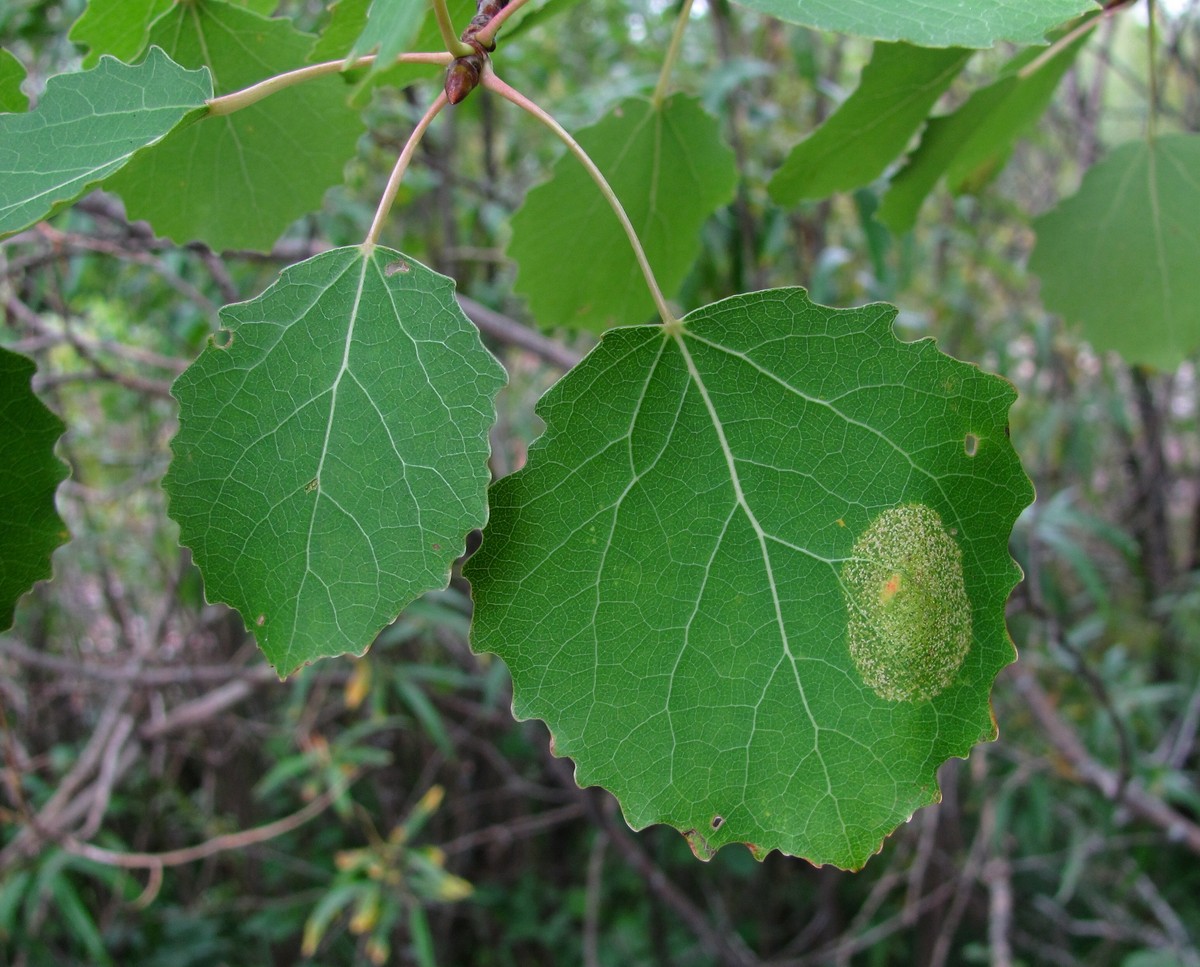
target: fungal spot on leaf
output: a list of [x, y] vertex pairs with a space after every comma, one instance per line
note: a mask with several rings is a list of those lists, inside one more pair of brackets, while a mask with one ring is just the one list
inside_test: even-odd
[[980, 442], [980, 438], [976, 435], [972, 433], [968, 433], [964, 439], [964, 451], [968, 457], [974, 457], [978, 451]]
[[719, 815], [715, 815], [711, 821], [712, 830], [719, 830], [724, 825], [725, 819]]
[[314, 492], [318, 488], [319, 484], [318, 478], [315, 478], [305, 485], [305, 492], [306, 494]]
[[265, 623], [266, 619], [264, 614], [259, 614], [255, 621], [256, 627], [262, 627]]
[[211, 337], [211, 341], [214, 346], [219, 349], [227, 349], [232, 345], [234, 336], [233, 331], [226, 329], [220, 329]]
[[927, 701], [952, 683], [971, 644], [971, 610], [963, 579], [962, 552], [934, 509], [922, 504], [909, 504], [885, 511], [876, 518], [857, 540], [841, 574], [848, 615], [848, 642], [850, 654], [865, 684], [887, 701]]
[[384, 270], [385, 276], [390, 277], [399, 274], [407, 274], [411, 269], [409, 263], [403, 260], [397, 260], [388, 264]]

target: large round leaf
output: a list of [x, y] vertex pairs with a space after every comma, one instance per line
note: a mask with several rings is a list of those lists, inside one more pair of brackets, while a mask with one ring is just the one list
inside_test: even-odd
[[996, 672], [1015, 657], [1004, 623], [1004, 603], [1019, 574], [1006, 549], [1012, 523], [1033, 495], [1007, 436], [1007, 411], [1015, 395], [1007, 382], [939, 353], [931, 341], [903, 344], [891, 333], [892, 306], [837, 310], [814, 305], [799, 288], [733, 297], [690, 314], [674, 334], [659, 326], [616, 329], [539, 404], [547, 428], [524, 469], [492, 488], [492, 518], [481, 549], [467, 566], [476, 602], [473, 645], [501, 656], [513, 672], [515, 715], [546, 720], [558, 754], [574, 757], [581, 785], [603, 785], [616, 794], [632, 827], [671, 823], [704, 859], [725, 843], [744, 842], [759, 856], [772, 849], [852, 869], [861, 866], [896, 825], [938, 797], [935, 769], [995, 733], [987, 698]]

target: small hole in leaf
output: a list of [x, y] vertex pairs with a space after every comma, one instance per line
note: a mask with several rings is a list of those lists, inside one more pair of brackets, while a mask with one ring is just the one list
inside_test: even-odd
[[725, 821], [724, 817], [717, 815], [712, 818], [711, 823], [713, 830], [719, 830]]
[[980, 443], [980, 438], [976, 435], [972, 433], [968, 433], [964, 439], [964, 451], [968, 457], [974, 457], [978, 451]]
[[227, 349], [232, 345], [234, 336], [232, 331], [225, 329], [219, 329], [212, 337], [212, 344], [219, 349]]
[[411, 270], [410, 264], [403, 260], [398, 260], [388, 264], [384, 269], [385, 276], [390, 277], [399, 274], [406, 274]]

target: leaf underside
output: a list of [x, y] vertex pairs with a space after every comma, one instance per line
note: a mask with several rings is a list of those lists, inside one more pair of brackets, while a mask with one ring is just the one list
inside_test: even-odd
[[1071, 323], [1082, 324], [1084, 336], [1099, 350], [1117, 350], [1126, 360], [1172, 370], [1200, 346], [1200, 165], [1200, 134], [1161, 135], [1150, 144], [1135, 142], [1122, 145], [1087, 172], [1078, 192], [1035, 222], [1037, 241], [1029, 266], [1041, 278], [1043, 303]]
[[[678, 338], [652, 326], [614, 330], [538, 404], [547, 427], [524, 469], [494, 485], [483, 546], [465, 568], [475, 597], [473, 648], [502, 656], [513, 674], [515, 715], [546, 720], [558, 755], [573, 757], [580, 785], [603, 785], [617, 796], [633, 828], [664, 822], [682, 831], [701, 859], [730, 842], [746, 843], [758, 858], [773, 850], [857, 869], [915, 809], [938, 799], [935, 769], [995, 733], [987, 699], [995, 674], [1014, 657], [1002, 610], [1019, 573], [1006, 550], [1012, 523], [1033, 495], [1006, 435], [1011, 386], [939, 352], [930, 341], [902, 344], [891, 334], [892, 306], [834, 310], [813, 304], [799, 288], [736, 296], [689, 314]], [[907, 561], [910, 534], [922, 534], [932, 562]], [[905, 663], [875, 653], [889, 635], [908, 649]], [[969, 602], [970, 615], [945, 612], [955, 602]]]
[[66, 527], [55, 509], [55, 491], [67, 474], [67, 467], [54, 456], [53, 448], [65, 426], [32, 392], [30, 383], [35, 367], [31, 360], [0, 347], [0, 462], [5, 470], [0, 476], [0, 632], [12, 625], [15, 602], [39, 580], [51, 577], [50, 553], [67, 539]]
[[162, 50], [152, 49], [142, 64], [131, 67], [106, 57], [92, 70], [52, 77], [35, 111], [0, 116], [0, 237], [15, 233], [39, 221], [132, 161], [143, 149], [158, 142], [190, 116], [197, 115], [213, 92], [207, 71], [187, 70], [170, 60]]
[[444, 587], [469, 531], [486, 522], [488, 431], [495, 419], [494, 400], [505, 375], [455, 301], [452, 282], [396, 251], [338, 248], [291, 267], [258, 299], [221, 310], [226, 330], [176, 382], [173, 391], [180, 403], [180, 429], [172, 445], [174, 458], [166, 480], [170, 511], [204, 576], [208, 597], [237, 607], [272, 665], [283, 675], [319, 657], [362, 652], [407, 603], [429, 589]]
[[1075, 16], [1098, 9], [1094, 0], [736, 0], [740, 5], [788, 22], [828, 31], [853, 34], [888, 41], [899, 40], [930, 47], [957, 46], [979, 48], [990, 47], [1000, 41], [1041, 44], [1050, 30]]

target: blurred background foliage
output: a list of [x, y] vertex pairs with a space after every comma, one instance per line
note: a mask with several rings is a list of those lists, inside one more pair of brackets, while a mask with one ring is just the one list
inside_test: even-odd
[[[934, 336], [945, 351], [1007, 376], [1019, 390], [1011, 434], [1039, 494], [1012, 538], [1026, 578], [1010, 602], [1010, 625], [1022, 662], [999, 677], [993, 700], [1001, 739], [942, 769], [943, 803], [917, 813], [857, 875], [730, 849], [701, 866], [677, 834], [657, 828], [632, 836], [606, 793], [575, 788], [569, 763], [553, 759], [541, 723], [513, 723], [505, 667], [468, 651], [469, 591], [461, 581], [412, 605], [362, 659], [327, 661], [280, 685], [233, 613], [205, 603], [202, 584], [165, 513], [160, 485], [176, 411], [167, 387], [216, 326], [216, 307], [260, 293], [284, 264], [363, 237], [392, 161], [438, 81], [435, 73], [410, 88], [377, 87], [364, 107], [370, 133], [321, 212], [296, 225], [268, 256], [171, 246], [125, 220], [118, 203], [100, 194], [0, 247], [3, 343], [38, 359], [38, 391], [71, 428], [58, 449], [73, 471], [58, 500], [74, 539], [55, 555], [55, 579], [28, 596], [0, 647], [3, 844], [0, 848], [0, 962], [17, 965], [471, 964], [476, 965], [1090, 964], [1147, 967], [1200, 964], [1200, 748], [1200, 449], [1195, 365], [1162, 374], [1099, 356], [1041, 308], [1026, 266], [1031, 217], [1053, 205], [1112, 144], [1143, 135], [1148, 91], [1144, 3], [1097, 29], [1042, 121], [991, 186], [976, 196], [935, 193], [914, 232], [895, 238], [873, 220], [882, 185], [785, 210], [771, 204], [764, 185], [790, 148], [853, 89], [870, 43], [791, 28], [713, 0], [696, 6], [675, 80], [720, 117], [743, 174], [737, 199], [705, 227], [703, 253], [682, 293], [686, 308], [756, 287], [802, 284], [831, 306], [894, 300], [903, 338]], [[509, 216], [559, 151], [535, 124], [481, 91], [433, 126], [402, 189], [387, 240], [458, 280], [460, 291], [508, 321], [527, 322], [503, 254]], [[501, 39], [504, 76], [577, 129], [620, 98], [653, 88], [676, 8], [663, 0], [586, 4], [552, 0]], [[492, 333], [488, 341], [511, 372], [493, 441], [497, 476], [518, 468], [538, 427], [532, 403], [587, 345], [585, 336], [522, 348]], [[23, 61], [35, 99], [49, 74], [78, 67], [81, 53], [65, 37], [84, 0], [9, 0], [0, 7], [0, 41]], [[1160, 87], [1163, 129], [1200, 131], [1200, 2], [1161, 11]], [[982, 52], [945, 97], [954, 106], [1013, 53]], [[280, 8], [308, 30], [324, 25], [323, 4], [296, 0]]]

